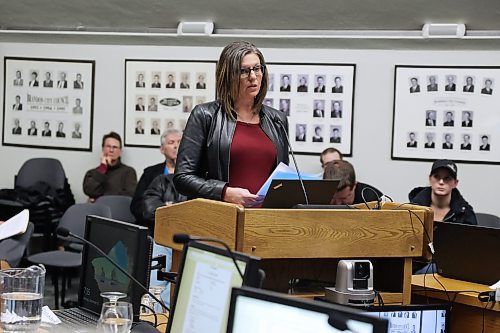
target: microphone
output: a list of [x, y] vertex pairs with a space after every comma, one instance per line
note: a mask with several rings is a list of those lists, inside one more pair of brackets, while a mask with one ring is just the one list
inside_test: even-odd
[[298, 177], [299, 183], [300, 181], [301, 186], [304, 196], [306, 204], [307, 205], [309, 205], [309, 202], [307, 194], [305, 188], [304, 183], [301, 176], [292, 147], [290, 142], [289, 139], [287, 131], [279, 116], [274, 116], [273, 121], [279, 125], [284, 131], [285, 133], [285, 137], [294, 163]]
[[170, 311], [169, 307], [168, 307], [144, 286], [131, 275], [99, 248], [96, 245], [80, 236], [73, 233], [69, 231], [69, 229], [63, 227], [59, 227], [55, 230], [57, 234], [63, 237], [72, 237], [77, 239], [93, 248], [103, 256], [124, 274], [150, 296], [163, 307], [166, 311]]
[[349, 329], [347, 325], [348, 317], [347, 319], [344, 315], [337, 313], [331, 313], [329, 316], [328, 321], [329, 325], [338, 330], [342, 332], [343, 332]]
[[173, 241], [176, 243], [180, 244], [184, 244], [189, 243], [193, 241], [201, 241], [212, 242], [217, 243], [223, 245], [226, 250], [230, 256], [242, 280], [244, 280], [244, 276], [239, 267], [234, 256], [234, 254], [227, 244], [224, 241], [214, 238], [205, 237], [191, 236], [187, 234], [181, 233], [177, 233], [173, 235]]

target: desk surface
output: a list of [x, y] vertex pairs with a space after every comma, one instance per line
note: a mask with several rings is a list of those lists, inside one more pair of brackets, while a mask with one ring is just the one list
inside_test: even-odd
[[[428, 274], [426, 275], [412, 275], [412, 293], [423, 295], [428, 294], [426, 295], [432, 298], [436, 298], [447, 301], [449, 296], [450, 300], [455, 303], [460, 303], [466, 305], [483, 308], [486, 306], [486, 303], [479, 301], [478, 296], [478, 292], [489, 291], [493, 291], [486, 285], [452, 279], [443, 277], [437, 274]], [[500, 312], [500, 306], [499, 302], [491, 302], [486, 309]], [[444, 286], [448, 293], [448, 297], [443, 287]], [[439, 282], [443, 285], [441, 286]]]

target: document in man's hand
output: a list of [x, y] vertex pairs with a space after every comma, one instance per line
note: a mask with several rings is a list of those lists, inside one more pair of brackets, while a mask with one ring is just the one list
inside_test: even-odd
[[[268, 191], [270, 185], [273, 179], [290, 180], [294, 180], [298, 179], [298, 175], [296, 170], [287, 165], [282, 162], [280, 163], [271, 174], [266, 181], [259, 190], [257, 194], [260, 198], [264, 198]], [[300, 173], [302, 180], [320, 180], [322, 179], [321, 175], [317, 175]]]
[[25, 232], [27, 228], [29, 220], [29, 209], [24, 209], [19, 213], [8, 220], [0, 224], [0, 240], [2, 240]]

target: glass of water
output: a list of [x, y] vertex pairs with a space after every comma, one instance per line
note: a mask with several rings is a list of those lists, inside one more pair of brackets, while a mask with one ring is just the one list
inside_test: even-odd
[[4, 332], [36, 331], [41, 322], [41, 316], [43, 301], [43, 294], [46, 269], [42, 266], [38, 266], [34, 265], [27, 268], [15, 268], [0, 271], [0, 326]]
[[97, 328], [98, 332], [105, 333], [127, 333], [131, 330], [133, 314], [132, 304], [128, 302], [107, 302], [103, 303], [101, 314], [99, 319]]

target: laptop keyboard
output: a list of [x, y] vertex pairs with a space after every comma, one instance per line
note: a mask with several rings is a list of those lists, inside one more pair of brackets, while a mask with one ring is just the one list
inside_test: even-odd
[[62, 321], [61, 325], [67, 328], [71, 329], [71, 331], [80, 332], [85, 332], [85, 328], [90, 328], [93, 330], [95, 330], [97, 323], [99, 317], [91, 313], [82, 310], [78, 308], [71, 308], [56, 312], [57, 317]]

